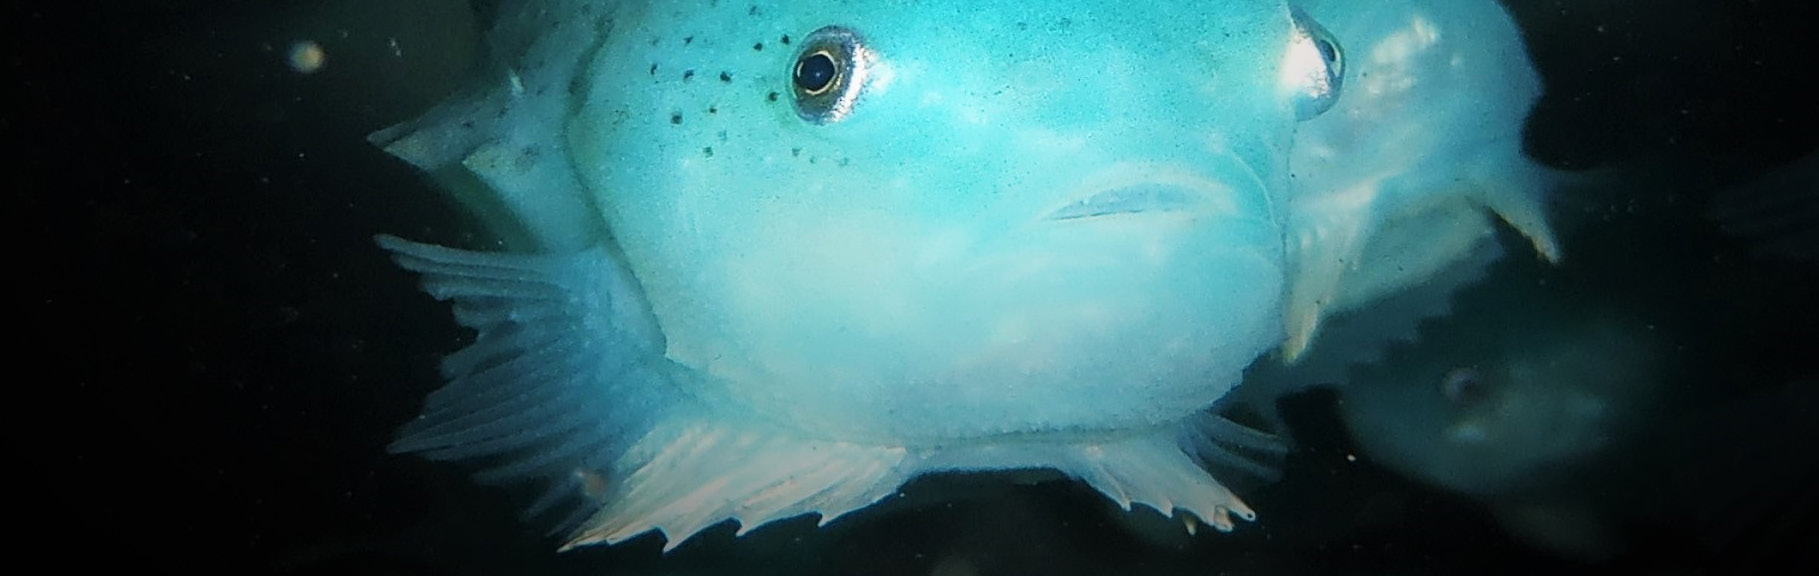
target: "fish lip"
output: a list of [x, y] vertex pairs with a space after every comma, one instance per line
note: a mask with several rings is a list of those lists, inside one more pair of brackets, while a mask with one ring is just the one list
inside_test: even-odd
[[1204, 204], [1202, 194], [1196, 189], [1156, 182], [1140, 182], [1087, 194], [1048, 211], [1044, 219], [1054, 221], [1082, 220], [1114, 216], [1150, 213], [1192, 212]]
[[1142, 164], [1122, 164], [1088, 177], [1066, 200], [1041, 212], [1039, 220], [1055, 222], [1077, 222], [1130, 216], [1239, 214], [1236, 188], [1232, 185], [1204, 177], [1179, 167]]

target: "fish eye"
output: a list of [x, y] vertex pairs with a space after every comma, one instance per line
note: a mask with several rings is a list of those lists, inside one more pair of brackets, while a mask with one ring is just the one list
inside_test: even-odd
[[817, 124], [825, 124], [839, 121], [850, 115], [869, 77], [877, 56], [854, 30], [838, 26], [829, 26], [818, 29], [804, 38], [790, 74], [795, 106], [799, 116], [806, 121]]
[[1467, 367], [1461, 367], [1450, 370], [1442, 379], [1440, 385], [1440, 391], [1447, 398], [1456, 404], [1463, 405], [1474, 404], [1481, 400], [1486, 394], [1481, 374], [1475, 368]]
[[818, 51], [812, 54], [803, 55], [797, 62], [794, 77], [796, 88], [802, 91], [804, 95], [817, 96], [825, 93], [832, 84], [840, 70], [833, 60], [834, 56], [826, 51]]
[[1316, 117], [1330, 109], [1340, 94], [1343, 83], [1345, 62], [1343, 47], [1333, 35], [1299, 8], [1291, 8], [1293, 27], [1289, 47], [1283, 68], [1283, 81], [1298, 120], [1306, 120]]

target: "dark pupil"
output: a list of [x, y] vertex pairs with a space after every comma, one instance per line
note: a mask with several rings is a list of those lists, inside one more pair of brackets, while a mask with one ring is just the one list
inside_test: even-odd
[[1329, 41], [1322, 39], [1316, 41], [1316, 46], [1325, 62], [1330, 63], [1336, 61], [1336, 50], [1333, 44]]
[[1442, 392], [1450, 400], [1459, 404], [1471, 404], [1482, 400], [1485, 392], [1480, 381], [1480, 375], [1476, 370], [1469, 368], [1457, 368], [1447, 373], [1442, 384]]
[[797, 87], [809, 93], [817, 93], [825, 90], [834, 79], [836, 72], [836, 66], [831, 57], [824, 51], [806, 55], [799, 59], [795, 70], [794, 81]]

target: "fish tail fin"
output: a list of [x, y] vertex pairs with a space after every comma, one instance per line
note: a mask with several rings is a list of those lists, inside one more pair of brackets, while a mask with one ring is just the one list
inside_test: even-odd
[[663, 339], [645, 310], [634, 279], [601, 248], [570, 255], [534, 255], [470, 252], [379, 235], [376, 240], [402, 268], [422, 274], [422, 288], [434, 298], [452, 302], [457, 322], [477, 332], [472, 343], [444, 359], [440, 369], [448, 384], [428, 397], [420, 415], [403, 426], [389, 450], [395, 453], [418, 453], [435, 460], [484, 459], [497, 465], [476, 475], [486, 482], [546, 481], [550, 491], [533, 509], [544, 509], [585, 494], [585, 471], [605, 470], [658, 418], [681, 401], [658, 363]]
[[1819, 261], [1819, 150], [1804, 156], [1751, 181], [1734, 186], [1716, 195], [1706, 213], [1727, 233], [1751, 242], [1755, 254], [1801, 261]]

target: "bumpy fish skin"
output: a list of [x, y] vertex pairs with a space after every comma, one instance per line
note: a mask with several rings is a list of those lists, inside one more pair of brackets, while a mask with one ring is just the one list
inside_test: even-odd
[[[1032, 3], [1009, 10], [979, 10], [975, 4], [873, 2], [731, 10], [670, 4], [642, 15], [639, 29], [613, 38], [597, 52], [569, 139], [583, 178], [600, 196], [606, 221], [644, 286], [669, 340], [669, 357], [715, 376], [703, 395], [732, 401], [825, 436], [943, 444], [984, 435], [1083, 428], [1121, 429], [1171, 422], [1216, 399], [1276, 329], [1262, 324], [1278, 305], [1281, 257], [1272, 197], [1290, 124], [1270, 83], [1285, 21], [1279, 3], [1241, 2], [1217, 9], [1134, 9], [1099, 3]], [[804, 122], [788, 102], [792, 45], [827, 24], [862, 34], [881, 61], [849, 119], [823, 125]], [[1055, 222], [1047, 216], [1099, 193], [1143, 185], [1200, 197], [1201, 207]]]
[[[502, 6], [493, 39], [498, 65], [488, 81], [413, 122], [372, 137], [418, 167], [472, 183], [467, 201], [491, 224], [539, 254], [473, 253], [383, 237], [380, 242], [479, 335], [443, 364], [448, 380], [392, 448], [444, 459], [489, 457], [504, 464], [485, 479], [555, 479], [551, 502], [581, 496], [594, 501], [567, 546], [618, 542], [658, 529], [672, 547], [708, 526], [733, 518], [747, 530], [779, 518], [815, 512], [825, 521], [882, 499], [915, 474], [956, 469], [1053, 468], [1083, 480], [1120, 503], [1186, 512], [1222, 530], [1253, 511], [1199, 467], [1202, 459], [1224, 457], [1230, 424], [1203, 412], [1235, 383], [1245, 365], [1280, 340], [1284, 256], [1278, 207], [1295, 115], [1276, 80], [1292, 22], [1281, 1], [1186, 2], [1133, 8], [1112, 1], [1017, 4], [1016, 10], [983, 9], [974, 2], [595, 2], [549, 0]], [[810, 41], [829, 25], [861, 40], [870, 65], [862, 89], [838, 121], [810, 118], [795, 106], [792, 73]]]
[[417, 119], [373, 133], [368, 139], [392, 154], [437, 177], [449, 192], [487, 223], [494, 233], [514, 249], [580, 251], [599, 244], [604, 233], [590, 197], [577, 179], [560, 137], [574, 103], [570, 91], [582, 67], [582, 56], [615, 27], [614, 3], [591, 0], [502, 1], [487, 36], [490, 59], [479, 80]]
[[[1291, 162], [1294, 192], [1287, 207], [1289, 248], [1292, 265], [1283, 350], [1291, 360], [1308, 350], [1324, 318], [1357, 308], [1441, 276], [1460, 276], [1449, 271], [1470, 260], [1481, 259], [1500, 218], [1525, 235], [1542, 257], [1555, 262], [1562, 257], [1546, 215], [1546, 193], [1563, 182], [1563, 174], [1530, 161], [1522, 151], [1522, 127], [1542, 88], [1514, 23], [1496, 2], [1435, 0], [1302, 0], [1295, 4], [1320, 23], [1345, 47], [1344, 92], [1331, 110], [1300, 125]], [[1419, 286], [1424, 290], [1443, 294], [1454, 287]]]
[[[587, 500], [567, 547], [622, 541], [656, 530], [673, 546], [728, 518], [746, 530], [780, 518], [816, 512], [824, 522], [879, 501], [916, 474], [965, 469], [1052, 468], [1084, 481], [1121, 504], [1184, 512], [1223, 530], [1254, 512], [1201, 467], [1205, 460], [1268, 446], [1207, 411], [1285, 331], [1311, 338], [1317, 317], [1417, 282], [1488, 232], [1485, 205], [1522, 225], [1531, 187], [1454, 188], [1461, 175], [1379, 157], [1365, 165], [1403, 177], [1363, 200], [1317, 183], [1356, 165], [1313, 167], [1322, 155], [1290, 148], [1299, 122], [1310, 143], [1322, 141], [1319, 119], [1387, 104], [1297, 85], [1309, 77], [1282, 73], [1297, 37], [1324, 16], [1321, 2], [1298, 14], [1280, 0], [1179, 1], [1134, 5], [1118, 0], [984, 4], [972, 1], [529, 1], [502, 5], [491, 39], [497, 64], [485, 81], [414, 121], [372, 136], [390, 152], [459, 186], [452, 189], [520, 253], [477, 253], [382, 237], [379, 242], [478, 336], [442, 365], [449, 381], [391, 448], [441, 459], [487, 458], [502, 464], [484, 479], [554, 481], [548, 501]], [[1404, 107], [1354, 123], [1368, 129], [1422, 126], [1388, 146], [1424, 160], [1454, 144]], [[809, 110], [800, 71], [817, 49], [840, 45], [837, 108]], [[1380, 256], [1429, 232], [1442, 239], [1392, 272], [1362, 270], [1349, 255]], [[1498, 143], [1466, 167], [1476, 183], [1533, 168]], [[1486, 88], [1480, 84], [1419, 83], [1452, 91]], [[1291, 164], [1309, 171], [1291, 186]]]

